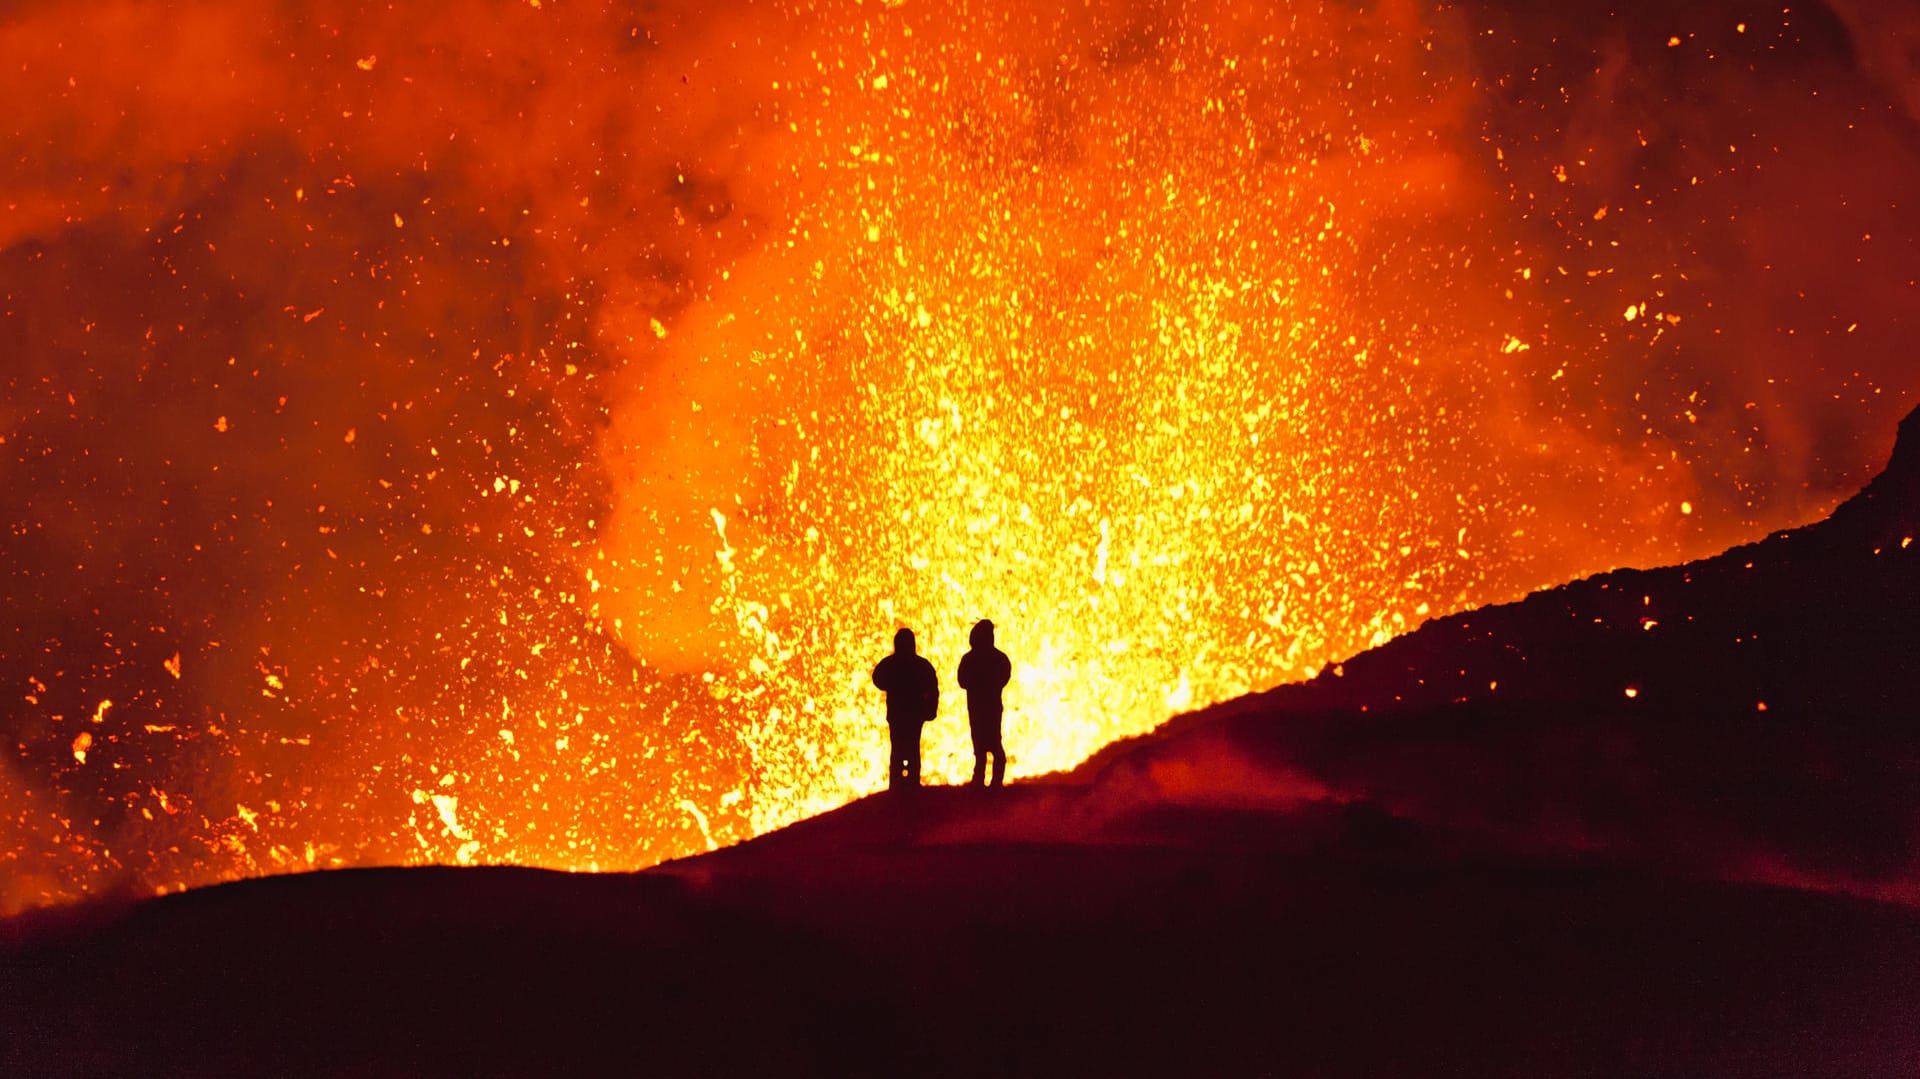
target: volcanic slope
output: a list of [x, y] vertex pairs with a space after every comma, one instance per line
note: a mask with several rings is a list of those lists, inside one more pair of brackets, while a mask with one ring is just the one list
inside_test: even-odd
[[1024, 1073], [1400, 1075], [1920, 1075], [1920, 907], [1914, 851], [1920, 792], [1920, 631], [1920, 418], [1909, 417], [1887, 471], [1825, 521], [1680, 568], [1616, 572], [1429, 625], [1315, 679], [1179, 718], [1064, 775], [996, 792], [944, 789], [872, 798], [741, 846], [624, 877], [506, 869], [360, 870], [247, 882], [136, 904], [44, 912], [0, 929], [0, 1073], [398, 1075]]
[[1535, 846], [1611, 850], [1699, 871], [1770, 878], [1920, 900], [1920, 416], [1906, 417], [1887, 468], [1828, 518], [1682, 567], [1612, 572], [1532, 595], [1519, 603], [1451, 616], [1334, 667], [1315, 678], [1176, 719], [1148, 736], [1109, 746], [1075, 773], [1098, 785], [1136, 786], [1170, 802], [1279, 795], [1305, 781], [1316, 796], [1369, 801], [1399, 816]]

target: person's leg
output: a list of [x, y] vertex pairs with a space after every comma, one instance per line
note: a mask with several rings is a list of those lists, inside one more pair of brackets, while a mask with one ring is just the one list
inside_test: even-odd
[[992, 716], [992, 728], [984, 732], [987, 736], [984, 747], [993, 757], [992, 785], [996, 787], [1003, 786], [1006, 766], [1006, 757], [1001, 732], [1000, 715], [996, 714]]
[[987, 717], [969, 713], [969, 731], [974, 751], [975, 762], [970, 784], [976, 786], [983, 786], [987, 775], [987, 758], [994, 746], [994, 730], [983, 720]]

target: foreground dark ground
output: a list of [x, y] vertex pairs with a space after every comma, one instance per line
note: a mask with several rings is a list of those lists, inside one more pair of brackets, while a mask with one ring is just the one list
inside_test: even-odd
[[1920, 421], [1910, 417], [1888, 471], [1827, 521], [1682, 568], [1613, 574], [1432, 624], [1317, 679], [1178, 719], [1156, 734], [1111, 748], [1073, 775], [998, 792], [939, 790], [870, 799], [740, 847], [631, 876], [580, 876], [511, 869], [366, 870], [253, 881], [135, 905], [48, 912], [0, 927], [0, 1074], [377, 1075], [1028, 1073], [1387, 1075], [1920, 1076], [1920, 626]]
[[[7, 1074], [250, 1074], [383, 1075], [1033, 1073], [1383, 1075], [1911, 1075], [1920, 1002], [1920, 918], [1908, 910], [1831, 896], [1563, 863], [1447, 856], [1366, 846], [1342, 815], [1310, 811], [1284, 825], [1262, 814], [1174, 812], [1157, 815], [1136, 842], [825, 845], [758, 863], [608, 878], [513, 870], [362, 870], [246, 883], [144, 905], [108, 926], [46, 939], [9, 957]], [[966, 814], [941, 795], [917, 811], [943, 819]], [[841, 825], [861, 831], [882, 808], [862, 804]], [[1025, 790], [1009, 800], [1029, 806], [1049, 795]]]

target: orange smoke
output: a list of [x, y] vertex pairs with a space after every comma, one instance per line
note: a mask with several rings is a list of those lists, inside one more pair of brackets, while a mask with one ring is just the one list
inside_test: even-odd
[[[15, 623], [0, 641], [11, 767], [0, 863], [45, 882], [9, 905], [78, 896], [125, 878], [156, 888], [331, 864], [477, 860], [623, 869], [735, 839], [878, 786], [878, 705], [863, 676], [901, 622], [950, 673], [972, 620], [993, 617], [1018, 665], [1007, 724], [1016, 775], [1062, 767], [1175, 711], [1295, 677], [1434, 616], [1612, 565], [1689, 557], [1819, 512], [1865, 476], [1916, 384], [1899, 346], [1914, 296], [1914, 235], [1899, 204], [1920, 166], [1884, 64], [1856, 73], [1844, 25], [1819, 11], [1762, 18], [1716, 10], [1538, 16], [1491, 9], [1094, 3], [1067, 14], [917, 1], [628, 8], [504, 2], [260, 16], [251, 5], [19, 7], [0, 24], [0, 87], [11, 101], [0, 252], [7, 362], [0, 459], [10, 492], [4, 583]], [[953, 702], [928, 741], [931, 774], [956, 778], [967, 752]]]

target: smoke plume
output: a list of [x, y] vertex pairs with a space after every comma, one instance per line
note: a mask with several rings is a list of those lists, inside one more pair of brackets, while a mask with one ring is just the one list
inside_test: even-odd
[[[748, 834], [878, 785], [880, 732], [864, 674], [897, 624], [913, 624], [945, 670], [977, 617], [996, 619], [1017, 665], [1007, 725], [1017, 773], [1061, 767], [1174, 711], [1303, 675], [1437, 615], [1610, 566], [1689, 557], [1822, 512], [1864, 479], [1920, 383], [1907, 354], [1916, 284], [1911, 14], [1847, 3], [1761, 14], [1728, 4], [1541, 13], [1529, 7], [1093, 2], [1059, 13], [977, 3], [565, 4], [480, 0], [446, 5], [9, 4], [0, 15], [0, 151], [0, 465], [11, 497], [0, 547], [7, 865], [42, 883], [9, 904], [73, 897], [125, 878], [156, 889], [307, 866], [472, 859], [586, 867], [638, 866]], [[929, 771], [952, 778], [969, 763], [953, 706], [929, 734]]]

